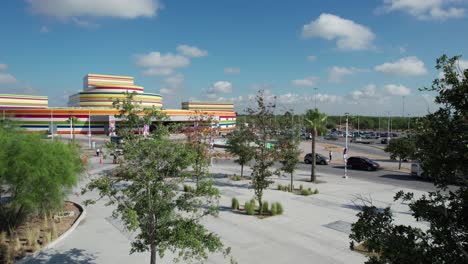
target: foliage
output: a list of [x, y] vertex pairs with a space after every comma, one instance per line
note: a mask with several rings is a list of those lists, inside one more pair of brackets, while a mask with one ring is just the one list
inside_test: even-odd
[[255, 213], [255, 205], [253, 204], [249, 201], [247, 201], [246, 203], [245, 201], [244, 209], [248, 215], [254, 215]]
[[[424, 90], [439, 92], [435, 101], [441, 105], [441, 109], [427, 115], [416, 130], [415, 138], [416, 150], [415, 157], [420, 161], [424, 171], [433, 178], [437, 189], [417, 199], [412, 193], [398, 192], [395, 196], [395, 200], [402, 200], [407, 203], [414, 219], [430, 223], [428, 229], [423, 230], [410, 226], [395, 224], [390, 208], [380, 210], [373, 205], [363, 207], [363, 211], [358, 214], [358, 221], [352, 225], [351, 248], [354, 248], [354, 241], [361, 243], [369, 250], [378, 254], [371, 255], [366, 263], [468, 263], [468, 186], [467, 182], [468, 168], [468, 140], [467, 136], [468, 122], [467, 112], [468, 106], [468, 69], [461, 73], [457, 67], [458, 57], [448, 58], [444, 55], [438, 59], [436, 68], [443, 71], [443, 77], [435, 80], [431, 88], [424, 88]], [[456, 183], [457, 187], [449, 187], [448, 183]]]
[[278, 214], [277, 208], [277, 204], [276, 203], [272, 203], [271, 206], [271, 207], [270, 211], [273, 216]]
[[264, 214], [269, 212], [269, 205], [267, 201], [264, 201], [262, 205], [261, 212], [261, 214]]
[[236, 156], [238, 158], [234, 161], [241, 166], [241, 178], [243, 175], [244, 165], [248, 164], [253, 158], [255, 153], [255, 149], [250, 146], [251, 141], [252, 142], [254, 135], [252, 131], [243, 125], [240, 125], [236, 130], [232, 132], [232, 136], [227, 140], [227, 152]]
[[[280, 147], [278, 153], [278, 158], [282, 165], [280, 169], [285, 172], [290, 174], [291, 183], [290, 184], [292, 190], [293, 188], [293, 174], [296, 169], [299, 162], [299, 156], [301, 153], [299, 146], [300, 141], [299, 134], [299, 129], [292, 120], [291, 118], [284, 118], [283, 121], [279, 123], [280, 130], [280, 134], [278, 138], [278, 143]], [[291, 115], [287, 111], [285, 115], [286, 116]]]
[[188, 192], [193, 193], [195, 192], [195, 190], [192, 186], [184, 184], [183, 186], [184, 192]]
[[283, 208], [282, 204], [280, 202], [276, 202], [276, 206], [277, 214], [279, 215], [283, 214], [284, 211]]
[[326, 131], [325, 122], [327, 118], [326, 114], [322, 113], [317, 109], [312, 110], [310, 109], [306, 111], [305, 118], [307, 122], [308, 123], [306, 123], [309, 130], [312, 131], [312, 136], [311, 151], [312, 155], [311, 172], [311, 182], [315, 182], [316, 180], [316, 175], [315, 171], [316, 167], [316, 150], [315, 150], [317, 134], [319, 132]]
[[310, 188], [308, 189], [304, 189], [300, 190], [300, 194], [304, 196], [308, 196], [314, 194], [314, 193]]
[[235, 210], [238, 210], [239, 208], [239, 202], [237, 198], [233, 197], [232, 199], [231, 208]]
[[4, 125], [4, 123], [0, 123], [0, 169], [0, 198], [9, 201], [0, 203], [0, 229], [6, 230], [13, 229], [30, 217], [35, 216], [60, 207], [69, 191], [77, 183], [77, 176], [84, 168], [80, 158], [78, 146], [74, 144], [66, 144], [59, 141], [49, 141], [41, 140], [39, 135], [23, 133], [14, 127]]
[[273, 182], [268, 178], [274, 174], [270, 169], [276, 160], [276, 148], [267, 148], [267, 143], [276, 136], [276, 124], [272, 122], [273, 113], [276, 106], [274, 102], [270, 102], [264, 94], [264, 90], [260, 90], [256, 97], [256, 108], [250, 108], [246, 110], [252, 118], [252, 124], [248, 129], [255, 129], [256, 133], [253, 133], [253, 142], [255, 146], [254, 163], [252, 167], [252, 187], [254, 190], [256, 198], [259, 203], [259, 207], [262, 208], [262, 203], [263, 191]]
[[[209, 253], [221, 251], [224, 247], [219, 236], [207, 230], [200, 222], [202, 217], [209, 215], [216, 215], [218, 211], [219, 192], [210, 180], [199, 181], [195, 190], [190, 190], [186, 187], [187, 192], [180, 192], [179, 187], [190, 175], [183, 171], [195, 164], [196, 157], [194, 151], [190, 146], [169, 140], [166, 135], [168, 130], [162, 127], [154, 132], [150, 139], [145, 140], [139, 135], [134, 135], [130, 132], [143, 120], [160, 122], [164, 116], [157, 112], [153, 115], [149, 114], [144, 117], [139, 117], [140, 113], [131, 106], [131, 102], [126, 102], [123, 109], [126, 109], [121, 116], [125, 125], [123, 129], [127, 135], [124, 147], [125, 159], [112, 171], [113, 177], [102, 177], [93, 179], [81, 192], [97, 190], [100, 198], [108, 198], [106, 205], [114, 205], [113, 217], [119, 218], [129, 231], [136, 232], [136, 236], [131, 245], [130, 253], [150, 251], [150, 263], [156, 263], [156, 253], [162, 258], [167, 251], [176, 253], [177, 259], [181, 258], [185, 260], [191, 259], [202, 260], [206, 259]], [[85, 204], [93, 204], [97, 200], [88, 200]], [[224, 253], [229, 253], [227, 248]]]
[[408, 136], [406, 137], [399, 138], [393, 139], [391, 140], [385, 149], [385, 153], [386, 152], [390, 153], [390, 158], [393, 159], [398, 159], [399, 161], [399, 169], [401, 169], [401, 164], [402, 160], [409, 159], [410, 159], [414, 156], [416, 149], [415, 142], [413, 137]]

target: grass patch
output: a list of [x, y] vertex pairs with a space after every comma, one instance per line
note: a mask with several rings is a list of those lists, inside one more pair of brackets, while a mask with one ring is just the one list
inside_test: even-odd
[[232, 199], [231, 208], [234, 210], [239, 210], [239, 200], [238, 202], [237, 198], [233, 197]]

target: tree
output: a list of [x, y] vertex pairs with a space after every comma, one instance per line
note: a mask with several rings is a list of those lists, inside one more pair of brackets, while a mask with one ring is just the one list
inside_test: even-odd
[[415, 143], [413, 138], [409, 136], [400, 138], [392, 139], [383, 151], [390, 153], [390, 158], [393, 159], [398, 159], [399, 161], [399, 169], [401, 169], [401, 164], [402, 160], [409, 159], [413, 157], [416, 150]]
[[316, 145], [317, 131], [322, 131], [326, 130], [324, 122], [327, 118], [326, 114], [322, 113], [321, 113], [317, 108], [313, 110], [309, 109], [306, 113], [306, 119], [308, 127], [312, 130], [312, 137], [311, 150], [312, 154], [311, 175], [311, 182], [315, 182], [316, 180], [316, 175], [315, 171], [316, 165]]
[[[393, 199], [407, 202], [412, 215], [416, 220], [429, 222], [429, 229], [423, 230], [410, 226], [395, 224], [390, 208], [380, 210], [374, 206], [365, 206], [362, 212], [358, 213], [358, 221], [352, 225], [351, 248], [355, 247], [353, 242], [362, 243], [369, 250], [375, 253], [366, 263], [468, 263], [468, 178], [468, 136], [466, 132], [468, 128], [468, 70], [461, 71], [457, 66], [458, 56], [450, 58], [443, 54], [437, 61], [436, 69], [443, 71], [443, 77], [433, 81], [432, 87], [422, 89], [428, 91], [434, 91], [438, 93], [435, 100], [441, 106], [436, 112], [428, 114], [416, 129], [415, 137], [416, 147], [415, 158], [419, 160], [424, 171], [433, 178], [436, 190], [415, 200], [413, 193], [398, 192]], [[448, 184], [458, 185], [449, 188]]]
[[299, 156], [301, 152], [299, 148], [300, 139], [299, 136], [299, 130], [290, 117], [293, 115], [287, 115], [287, 111], [284, 116], [286, 117], [281, 120], [280, 127], [282, 131], [280, 134], [278, 141], [279, 148], [278, 153], [279, 157], [278, 158], [282, 165], [281, 170], [290, 174], [291, 185], [291, 190], [294, 190], [293, 181], [293, 174], [296, 169], [299, 162]]
[[49, 142], [41, 139], [39, 135], [24, 133], [14, 126], [5, 125], [5, 122], [0, 122], [0, 156], [1, 160], [0, 165], [0, 207], [0, 229], [13, 229], [30, 217], [46, 213], [60, 209], [68, 193], [77, 181], [77, 176], [84, 168], [80, 158], [78, 146], [74, 144], [66, 144], [60, 141]]
[[[110, 201], [105, 205], [114, 205], [113, 217], [120, 218], [126, 228], [137, 233], [135, 239], [132, 243], [130, 253], [150, 251], [150, 263], [155, 264], [157, 255], [163, 257], [168, 250], [177, 254], [178, 258], [203, 260], [207, 258], [209, 252], [223, 251], [223, 245], [219, 236], [207, 230], [200, 222], [205, 215], [217, 215], [218, 209], [219, 192], [213, 185], [211, 181], [203, 181], [199, 182], [194, 192], [180, 193], [180, 186], [190, 175], [184, 171], [195, 164], [195, 153], [188, 143], [182, 144], [168, 139], [169, 128], [160, 126], [147, 140], [143, 140], [141, 136], [133, 134], [135, 126], [143, 120], [159, 122], [165, 119], [162, 113], [150, 113], [152, 116], [138, 117], [139, 109], [124, 105], [126, 112], [121, 115], [125, 125], [121, 127], [128, 133], [123, 149], [126, 158], [108, 176], [93, 179], [81, 192], [97, 190], [100, 198], [106, 197]], [[86, 200], [86, 204], [94, 204], [96, 200]], [[224, 254], [229, 253], [229, 249], [225, 249]], [[131, 104], [130, 100], [124, 104]]]
[[227, 140], [227, 147], [228, 145], [227, 151], [232, 154], [237, 156], [237, 159], [234, 161], [241, 166], [241, 177], [243, 176], [244, 166], [245, 165], [252, 160], [255, 154], [255, 151], [250, 144], [252, 142], [254, 135], [251, 130], [250, 130], [243, 125], [239, 125], [236, 130], [232, 132], [232, 136]]
[[257, 107], [246, 109], [250, 116], [253, 126], [249, 126], [250, 130], [255, 128], [253, 139], [253, 142], [255, 146], [254, 163], [252, 167], [252, 187], [254, 190], [256, 199], [259, 203], [260, 213], [262, 213], [263, 201], [262, 202], [263, 192], [272, 182], [268, 178], [274, 174], [270, 169], [276, 160], [276, 149], [271, 147], [269, 140], [272, 140], [277, 134], [275, 124], [272, 123], [272, 119], [275, 107], [276, 107], [274, 103], [268, 102], [263, 90], [259, 90], [256, 99]]

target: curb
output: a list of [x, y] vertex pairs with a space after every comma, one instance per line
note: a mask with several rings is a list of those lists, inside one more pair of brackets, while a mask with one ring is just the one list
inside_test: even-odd
[[16, 262], [17, 263], [21, 264], [34, 259], [35, 258], [40, 254], [49, 249], [53, 248], [60, 242], [70, 235], [76, 228], [80, 223], [86, 216], [86, 211], [84, 207], [80, 204], [76, 202], [67, 200], [64, 202], [70, 202], [74, 204], [81, 210], [81, 214], [80, 215], [75, 221], [71, 227], [61, 235], [53, 241], [45, 246], [41, 248], [32, 254], [28, 255], [21, 259]]

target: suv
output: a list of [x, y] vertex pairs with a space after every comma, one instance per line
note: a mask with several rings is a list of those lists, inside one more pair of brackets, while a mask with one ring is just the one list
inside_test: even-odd
[[360, 169], [367, 170], [369, 171], [374, 170], [374, 171], [380, 168], [380, 166], [377, 162], [373, 161], [368, 158], [364, 157], [351, 157], [347, 159], [347, 167], [351, 169]]
[[[316, 164], [324, 165], [328, 165], [329, 161], [330, 160], [323, 155], [316, 153]], [[304, 163], [309, 164], [311, 164], [313, 159], [312, 153], [309, 153], [304, 156]]]

